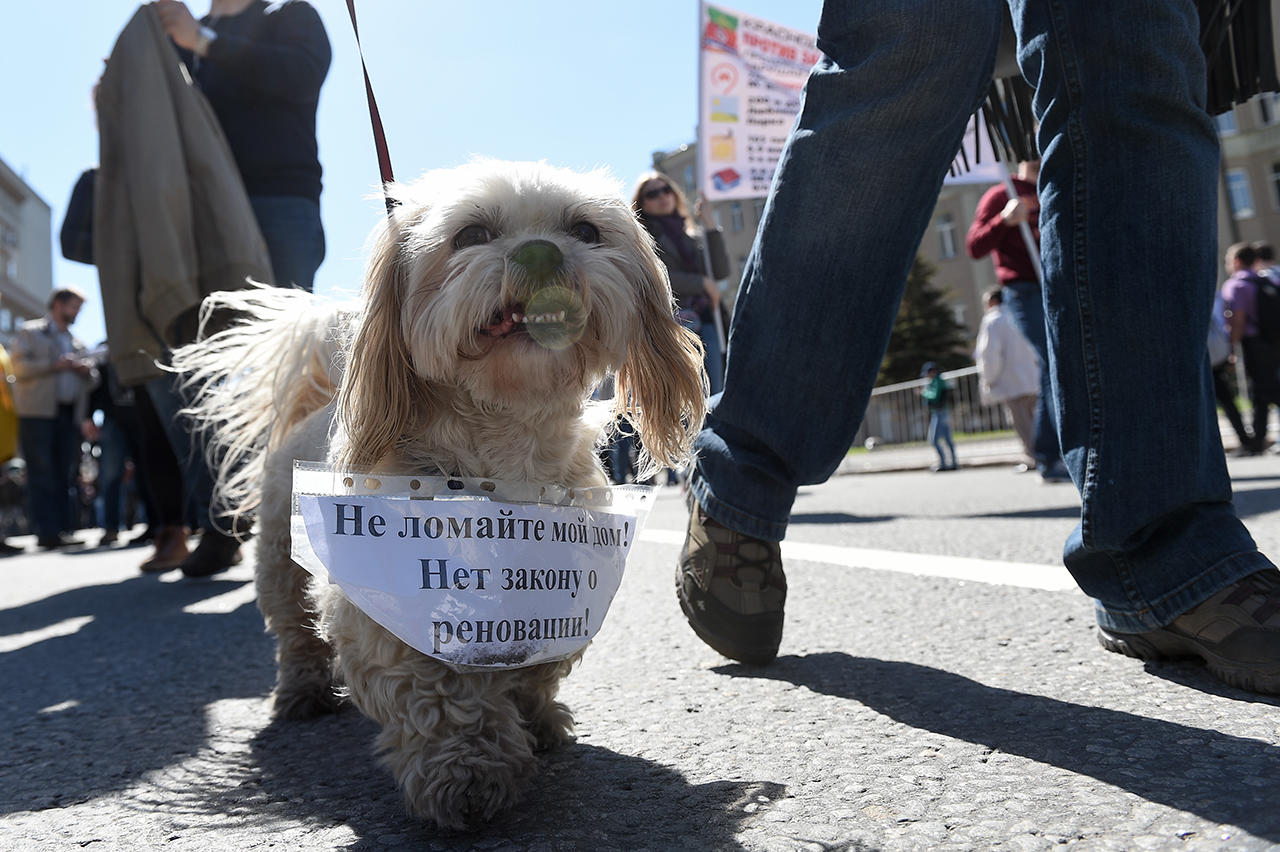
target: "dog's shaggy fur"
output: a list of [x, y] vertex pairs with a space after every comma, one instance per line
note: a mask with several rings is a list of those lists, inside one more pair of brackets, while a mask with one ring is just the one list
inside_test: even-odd
[[[278, 678], [272, 701], [276, 717], [294, 719], [331, 711], [342, 694], [382, 726], [376, 748], [402, 788], [409, 812], [447, 827], [468, 827], [513, 804], [536, 767], [535, 750], [569, 738], [573, 717], [554, 695], [575, 659], [515, 669], [459, 673], [401, 643], [335, 589], [314, 581], [290, 559], [291, 476], [294, 459], [324, 460], [351, 468], [555, 483], [573, 487], [605, 483], [595, 449], [601, 426], [619, 413], [641, 433], [649, 471], [685, 459], [705, 408], [700, 343], [673, 320], [670, 286], [649, 238], [606, 175], [578, 174], [543, 165], [480, 161], [389, 188], [399, 205], [374, 236], [361, 302], [347, 307], [321, 303], [303, 292], [265, 288], [211, 296], [205, 316], [239, 315], [234, 325], [176, 353], [174, 365], [198, 392], [195, 415], [209, 425], [219, 465], [219, 496], [238, 514], [256, 513], [259, 526], [256, 577], [259, 607], [277, 643]], [[550, 284], [571, 290], [582, 334], [573, 344], [555, 350], [535, 343], [522, 320], [535, 291]], [[608, 371], [617, 371], [614, 411], [591, 412], [590, 390]]]

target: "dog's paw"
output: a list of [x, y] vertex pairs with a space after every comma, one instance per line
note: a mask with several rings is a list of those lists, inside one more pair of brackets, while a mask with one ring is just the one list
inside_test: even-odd
[[386, 749], [387, 731], [382, 738], [384, 764], [392, 771], [402, 792], [407, 810], [416, 818], [431, 821], [443, 828], [459, 830], [473, 829], [489, 821], [518, 802], [527, 784], [538, 768], [529, 734], [514, 728], [506, 738], [492, 729], [481, 736], [452, 735], [428, 745], [417, 736]]
[[550, 706], [530, 723], [529, 728], [535, 739], [537, 750], [542, 751], [554, 749], [574, 741], [574, 720], [571, 712], [565, 704], [553, 701]]
[[330, 685], [326, 684], [322, 687], [315, 687], [284, 689], [276, 689], [272, 697], [272, 716], [277, 719], [294, 721], [311, 719], [335, 713], [341, 708], [341, 699]]

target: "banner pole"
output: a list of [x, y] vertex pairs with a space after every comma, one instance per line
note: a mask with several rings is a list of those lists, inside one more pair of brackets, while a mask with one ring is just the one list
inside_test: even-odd
[[[699, 0], [696, 27], [697, 73], [697, 120], [695, 124], [695, 135], [696, 153], [694, 167], [694, 184], [697, 195], [703, 205], [710, 203], [704, 190], [703, 182], [705, 173], [703, 162], [707, 154], [701, 119], [703, 110], [705, 77], [703, 38], [703, 32], [706, 19], [706, 0]], [[712, 310], [714, 325], [720, 347], [720, 353], [723, 358], [727, 348], [726, 336], [718, 304]], [[701, 233], [701, 244], [704, 266], [708, 278], [712, 278], [713, 269], [705, 227], [699, 222], [698, 226]], [[725, 289], [717, 279], [716, 284], [722, 298]]]
[[[1039, 248], [1035, 241], [1028, 222], [1024, 221], [1019, 224], [1019, 230], [1029, 254], [1039, 284], [1043, 289], [1044, 281]], [[996, 158], [1000, 165], [1006, 190], [1010, 199], [1019, 197], [1010, 172], [1007, 165], [996, 151]]]

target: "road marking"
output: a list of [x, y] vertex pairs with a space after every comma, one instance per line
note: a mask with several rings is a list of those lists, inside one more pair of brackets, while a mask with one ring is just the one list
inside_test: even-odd
[[[851, 547], [784, 541], [782, 545], [783, 559], [791, 561], [807, 561], [849, 567], [866, 568], [924, 576], [929, 576], [1053, 591], [1077, 589], [1075, 581], [1063, 566], [999, 561]], [[645, 528], [640, 535], [642, 541], [681, 546], [686, 533], [682, 531]]]

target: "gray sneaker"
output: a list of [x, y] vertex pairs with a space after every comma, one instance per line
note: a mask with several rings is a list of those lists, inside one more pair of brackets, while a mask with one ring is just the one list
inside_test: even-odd
[[1264, 569], [1236, 581], [1162, 628], [1137, 634], [1120, 633], [1099, 628], [1099, 641], [1108, 650], [1145, 660], [1201, 658], [1216, 677], [1237, 688], [1259, 693], [1280, 694], [1280, 570]]
[[760, 540], [735, 532], [712, 519], [692, 500], [693, 504], [686, 540], [676, 575], [677, 592], [681, 607], [693, 631], [709, 646], [728, 658], [761, 666], [775, 659], [781, 641], [786, 587], [778, 543]]

